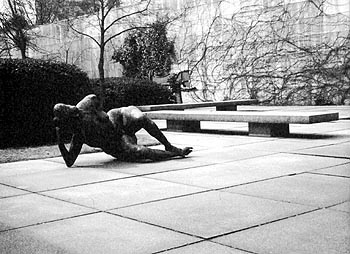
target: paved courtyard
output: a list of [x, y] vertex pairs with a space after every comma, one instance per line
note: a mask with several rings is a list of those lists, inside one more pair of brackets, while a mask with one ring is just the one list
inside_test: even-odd
[[[0, 253], [105, 253], [131, 254], [143, 253], [195, 254], [294, 253], [350, 253], [350, 119], [350, 107], [318, 107], [320, 111], [330, 110], [340, 111], [340, 121], [307, 125], [291, 125], [291, 136], [287, 138], [247, 137], [247, 123], [204, 123], [203, 127], [211, 130], [200, 133], [164, 132], [170, 141], [179, 146], [194, 146], [194, 151], [188, 158], [146, 163], [132, 163], [120, 162], [103, 153], [84, 154], [79, 156], [75, 166], [67, 169], [62, 157], [0, 164]], [[294, 110], [313, 110], [316, 108], [301, 108], [290, 107]], [[246, 106], [238, 108], [249, 110], [257, 108]], [[158, 122], [161, 127], [165, 124]]]

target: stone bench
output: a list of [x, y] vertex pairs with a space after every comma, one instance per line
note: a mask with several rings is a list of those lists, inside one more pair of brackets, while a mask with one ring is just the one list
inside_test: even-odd
[[138, 106], [138, 108], [142, 111], [146, 112], [148, 111], [169, 110], [181, 110], [197, 108], [204, 107], [216, 107], [217, 112], [218, 111], [236, 111], [237, 109], [237, 105], [248, 105], [257, 104], [259, 100], [253, 99], [242, 99], [238, 100], [221, 101], [211, 102], [200, 102], [192, 103], [170, 104], [150, 105]]
[[212, 111], [208, 112], [202, 111], [187, 111], [165, 110], [163, 111], [151, 111], [145, 113], [152, 119], [159, 119], [167, 121], [167, 129], [169, 130], [195, 132], [200, 131], [200, 122], [203, 121], [228, 122], [248, 122], [249, 135], [260, 136], [280, 136], [284, 137], [289, 135], [289, 124], [308, 124], [331, 121], [339, 119], [339, 114], [336, 112], [323, 113], [325, 112], [312, 112], [278, 111]]

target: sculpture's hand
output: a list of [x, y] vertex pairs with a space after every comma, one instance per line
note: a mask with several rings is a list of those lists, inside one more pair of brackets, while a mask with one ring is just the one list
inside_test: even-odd
[[60, 127], [61, 123], [60, 119], [58, 117], [54, 117], [52, 121], [53, 121], [54, 128], [55, 127]]

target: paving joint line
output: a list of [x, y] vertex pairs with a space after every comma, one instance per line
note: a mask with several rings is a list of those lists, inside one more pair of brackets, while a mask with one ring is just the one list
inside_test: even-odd
[[334, 167], [341, 166], [349, 164], [350, 167], [350, 162], [344, 162], [339, 164], [327, 166], [321, 168], [310, 170], [312, 171], [307, 171], [309, 172], [313, 172], [318, 170], [331, 168]]
[[309, 174], [318, 175], [328, 176], [332, 177], [347, 178], [345, 179], [350, 178], [350, 176], [337, 175], [329, 173], [316, 172], [310, 171], [312, 172], [308, 172]]
[[168, 230], [173, 232], [178, 233], [189, 236], [202, 240], [204, 240], [206, 239], [202, 237], [194, 234], [188, 233], [178, 230], [171, 228], [169, 228], [165, 226], [160, 225], [145, 221], [141, 220], [131, 217], [123, 215], [117, 213], [113, 213], [108, 211], [104, 211], [105, 213], [122, 218], [127, 219], [141, 223], [156, 227]]
[[[87, 183], [77, 184], [74, 185], [61, 187], [50, 189], [41, 190], [37, 191], [33, 191], [26, 189], [21, 188], [4, 183], [0, 183], [1, 184], [6, 186], [9, 187], [28, 192], [30, 193], [19, 194], [14, 196], [19, 196], [31, 194], [37, 194], [42, 193], [59, 190], [65, 189], [74, 188], [82, 186], [97, 184], [102, 183], [115, 181], [129, 179], [133, 178], [142, 177], [155, 174], [172, 172], [174, 171], [178, 171], [205, 166], [211, 166], [219, 164], [217, 163], [213, 163], [211, 164], [199, 165], [197, 166], [171, 170], [160, 172], [156, 172], [143, 174], [126, 176], [127, 177], [116, 178], [98, 181], [91, 182]], [[6, 197], [0, 197], [0, 199], [3, 198], [8, 198]]]
[[85, 208], [91, 209], [96, 211], [100, 211], [102, 210], [93, 207], [87, 206], [83, 204], [76, 203], [68, 200], [66, 200], [52, 196], [46, 195], [43, 193], [37, 192], [39, 193], [34, 193], [36, 194], [40, 196], [41, 196], [52, 199], [63, 202], [70, 204], [79, 206]]
[[189, 243], [178, 246], [173, 247], [158, 251], [151, 253], [153, 254], [157, 254], [162, 253], [173, 250], [180, 249], [184, 247], [190, 246], [196, 244], [204, 242], [206, 242], [206, 240], [200, 240], [198, 241]]
[[235, 249], [249, 253], [254, 254], [259, 254], [259, 253], [244, 249], [238, 247], [234, 247], [227, 244], [216, 242], [209, 240], [206, 241], [210, 242], [220, 245], [234, 249]]
[[[180, 171], [197, 168], [212, 166], [223, 164], [227, 164], [235, 162], [239, 162], [241, 161], [253, 159], [263, 157], [279, 154], [281, 152], [273, 152], [269, 154], [268, 154], [245, 158], [234, 160], [219, 162], [212, 163], [208, 164], [200, 165], [192, 167], [188, 167], [177, 169], [165, 171], [148, 173], [147, 174], [137, 175], [140, 176], [147, 176], [151, 175], [162, 174], [172, 172]], [[155, 178], [149, 178], [152, 179], [157, 179]]]
[[220, 243], [215, 242], [206, 240], [199, 240], [201, 241], [192, 242], [190, 243], [177, 246], [166, 249], [159, 251], [151, 253], [153, 254], [157, 254], [162, 253], [173, 250], [180, 249], [184, 247], [185, 247], [197, 244], [199, 243], [208, 242], [219, 245], [227, 247], [231, 249], [239, 250], [242, 251], [253, 254], [260, 254], [258, 253], [253, 252], [243, 249], [234, 247]]
[[306, 150], [310, 149], [319, 148], [330, 146], [333, 146], [342, 144], [349, 143], [349, 141], [340, 141], [336, 143], [322, 144], [318, 145], [307, 148], [304, 148], [296, 149], [297, 151], [302, 150]]
[[157, 254], [162, 253], [173, 250], [180, 249], [184, 247], [190, 246], [196, 244], [204, 242], [206, 242], [206, 240], [200, 240], [198, 241], [189, 243], [173, 247], [158, 251], [151, 253], [153, 254]]
[[323, 208], [317, 208], [310, 210], [292, 215], [269, 221], [256, 225], [255, 225], [240, 229], [214, 236], [213, 237], [205, 238], [206, 240], [216, 242], [212, 240], [214, 240], [217, 238], [218, 238], [232, 234], [244, 231], [251, 229], [256, 228], [270, 224], [281, 221], [296, 217], [321, 210], [325, 209]]
[[326, 207], [321, 207], [313, 205], [309, 205], [301, 203], [294, 202], [286, 200], [281, 200], [267, 197], [261, 196], [250, 194], [243, 193], [237, 192], [226, 192], [224, 191], [222, 192], [229, 193], [243, 196], [257, 198], [263, 200], [267, 200], [276, 202], [280, 203], [284, 203], [289, 204], [302, 206], [306, 207], [310, 207], [314, 208], [316, 207], [322, 209]]
[[40, 193], [29, 190], [21, 188], [14, 186], [4, 183], [0, 183], [1, 184], [5, 186], [13, 188], [19, 190], [24, 191], [29, 193], [27, 193], [19, 194], [14, 196], [10, 196], [2, 197], [0, 199], [11, 198], [11, 197], [24, 196], [32, 194], [38, 194]]
[[288, 151], [286, 152], [282, 152], [285, 153], [294, 154], [308, 156], [321, 157], [330, 158], [341, 159], [345, 159], [350, 160], [350, 157], [339, 156], [329, 155], [316, 154], [310, 153], [311, 154], [299, 152]]
[[[261, 182], [285, 177], [290, 176], [304, 174], [310, 172], [305, 172], [295, 173], [272, 177], [254, 181], [217, 188], [212, 189], [201, 186], [193, 185], [182, 184], [177, 182], [168, 181], [160, 179], [152, 178], [148, 179], [155, 179], [161, 181], [174, 183], [187, 186], [200, 188], [205, 189], [202, 191], [194, 192], [160, 199], [152, 200], [145, 202], [138, 203], [120, 207], [112, 208], [105, 210], [96, 209], [96, 208], [84, 205], [70, 201], [51, 196], [45, 193], [53, 190], [48, 190], [36, 192], [12, 186], [7, 184], [3, 184], [3, 185], [25, 191], [30, 192], [22, 195], [16, 195], [21, 196], [31, 194], [35, 194], [54, 199], [60, 201], [80, 206], [82, 207], [100, 211], [109, 211], [114, 210], [141, 205], [162, 201], [185, 197], [200, 194], [216, 191], [221, 191], [226, 189], [233, 188], [239, 186]], [[153, 173], [148, 174], [131, 176], [127, 178], [132, 178], [141, 176], [145, 176], [163, 173], [166, 172], [159, 172]], [[261, 197], [256, 197], [259, 198], [281, 202], [291, 203], [291, 202], [279, 200], [269, 199]], [[126, 178], [118, 178], [118, 179], [102, 181], [100, 182], [106, 182], [124, 179]], [[186, 170], [184, 169], [179, 169], [175, 170], [171, 170], [167, 172]], [[223, 163], [213, 163], [212, 165], [221, 164], [225, 164]], [[72, 187], [72, 186], [68, 187], [64, 187], [60, 189], [64, 189]], [[93, 183], [82, 184], [84, 185], [95, 184]], [[236, 194], [244, 195], [246, 194], [237, 193]], [[201, 167], [202, 166], [197, 166], [193, 168]], [[260, 157], [267, 155], [257, 156]], [[73, 187], [79, 187], [79, 185]], [[245, 196], [251, 196], [250, 194]], [[7, 198], [6, 196], [1, 198]], [[342, 165], [348, 163], [343, 163]], [[328, 166], [324, 168], [329, 168]], [[99, 181], [95, 183], [100, 183]]]
[[[347, 202], [350, 202], [349, 200], [344, 200], [346, 201], [343, 201], [339, 203], [331, 205], [324, 207], [324, 209], [330, 209], [336, 206], [344, 204]], [[349, 213], [349, 211], [341, 211], [337, 210], [338, 212], [342, 212]]]
[[0, 233], [2, 233], [15, 230], [31, 227], [36, 226], [38, 226], [55, 222], [67, 220], [80, 217], [96, 214], [103, 212], [101, 211], [94, 211], [96, 212], [91, 212], [77, 215], [65, 217], [57, 219], [45, 221], [44, 222], [40, 222], [32, 224], [22, 226], [8, 229], [2, 230], [0, 230]]
[[110, 208], [103, 211], [109, 212], [113, 210], [116, 210], [138, 206], [153, 203], [169, 200], [174, 199], [181, 198], [189, 196], [201, 194], [213, 191], [212, 189], [207, 189], [203, 188], [202, 187], [203, 191], [192, 192], [190, 193], [174, 196], [157, 199], [143, 202], [139, 203], [132, 204], [118, 207], [114, 208]]
[[[186, 197], [201, 194], [212, 192], [222, 192], [222, 190], [244, 185], [260, 182], [268, 180], [271, 180], [288, 176], [298, 175], [296, 174], [289, 174], [287, 175], [279, 176], [250, 182], [228, 186], [217, 188], [211, 189], [213, 188], [207, 188], [202, 186], [183, 184], [171, 181], [164, 180], [160, 179], [160, 181], [175, 183], [191, 187], [201, 188], [204, 190], [202, 191], [192, 192], [190, 193], [174, 196], [158, 199], [148, 201], [119, 207], [107, 209], [103, 211], [110, 211], [115, 210], [132, 207], [142, 205], [159, 202], [174, 199]], [[262, 197], [254, 196], [245, 194], [228, 192], [223, 191], [223, 192], [228, 193], [236, 194], [245, 196], [249, 196], [267, 200], [272, 200], [277, 202], [290, 203], [292, 202], [287, 201], [270, 199]], [[303, 174], [304, 172], [300, 173], [297, 174]], [[307, 207], [309, 206], [305, 205], [303, 205]], [[304, 204], [299, 204], [302, 205]]]
[[[29, 192], [36, 193], [44, 193], [46, 192], [59, 190], [66, 189], [95, 184], [110, 182], [140, 177], [144, 177], [155, 180], [157, 178], [146, 177], [148, 176], [158, 174], [173, 172], [186, 170], [190, 169], [217, 165], [230, 163], [238, 161], [242, 161], [250, 159], [258, 158], [272, 155], [280, 153], [278, 152], [273, 152], [273, 153], [265, 155], [260, 155], [252, 157], [235, 160], [229, 161], [219, 162], [200, 165], [195, 166], [191, 166], [177, 169], [170, 170], [159, 172], [154, 172], [142, 174], [130, 174], [130, 176], [123, 177], [104, 180], [86, 183], [79, 184], [68, 186], [49, 189], [37, 191], [31, 191]], [[16, 187], [9, 185], [7, 186], [12, 187], [16, 188]], [[20, 190], [24, 190], [26, 189], [22, 189]]]

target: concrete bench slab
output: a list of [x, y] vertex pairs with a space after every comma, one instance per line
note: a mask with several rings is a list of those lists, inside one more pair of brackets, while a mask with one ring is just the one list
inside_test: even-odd
[[249, 135], [262, 136], [289, 136], [289, 124], [308, 124], [324, 122], [338, 120], [340, 115], [336, 112], [330, 112], [326, 113], [322, 112], [269, 111], [238, 111], [226, 112], [218, 111], [214, 112], [192, 111], [161, 110], [163, 111], [157, 111], [145, 112], [152, 119], [162, 119], [167, 121], [167, 130], [187, 131], [192, 132], [200, 131], [200, 121], [234, 122], [248, 122], [249, 126]]
[[148, 111], [169, 110], [182, 110], [195, 108], [206, 107], [216, 107], [217, 112], [218, 111], [236, 111], [237, 109], [237, 105], [248, 105], [257, 104], [259, 100], [253, 99], [243, 99], [239, 100], [220, 101], [212, 102], [200, 102], [192, 103], [170, 104], [150, 105], [138, 106], [138, 108], [142, 111], [146, 112]]

